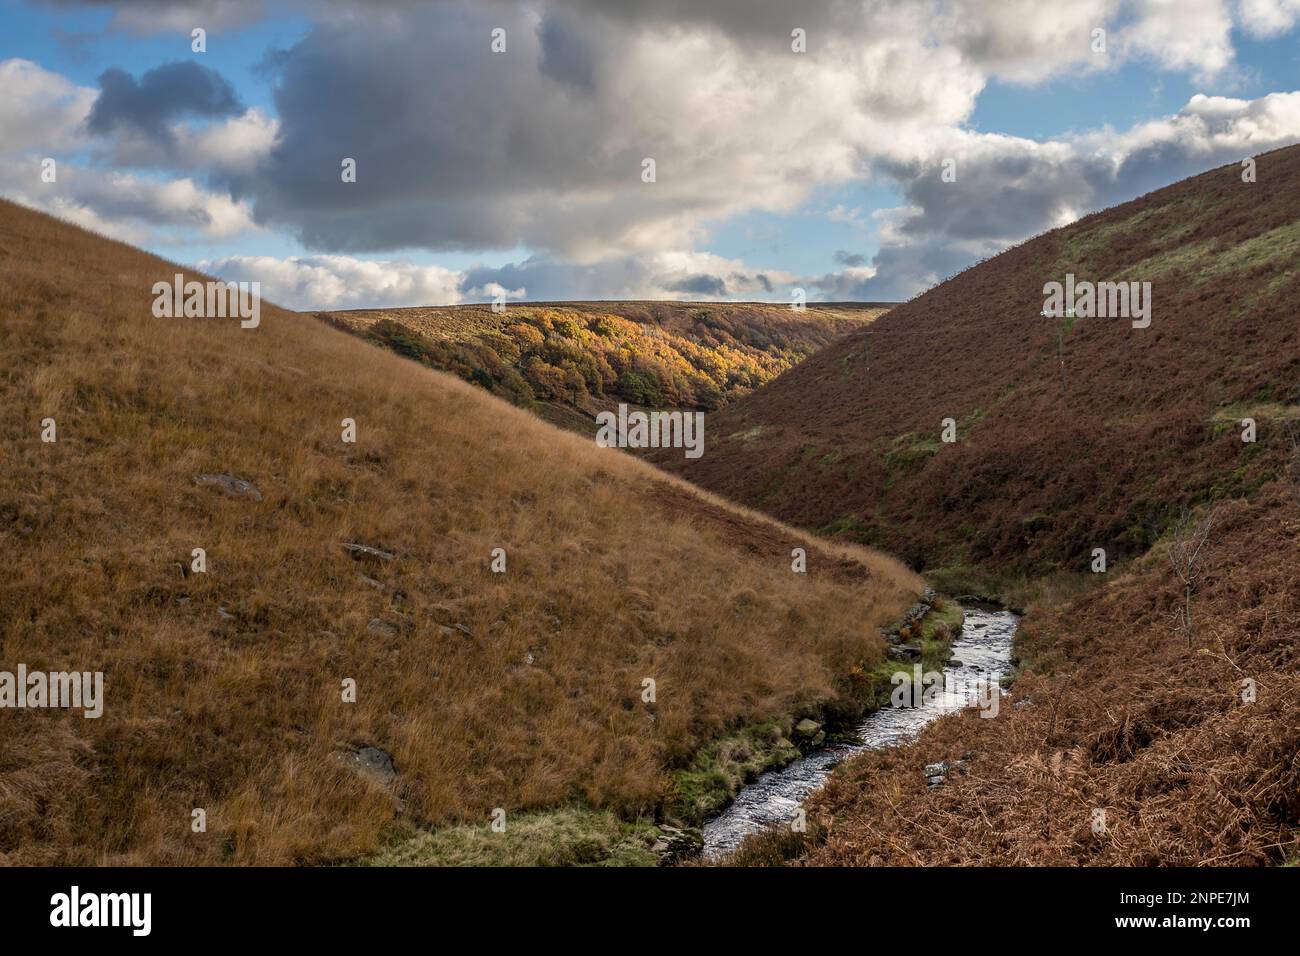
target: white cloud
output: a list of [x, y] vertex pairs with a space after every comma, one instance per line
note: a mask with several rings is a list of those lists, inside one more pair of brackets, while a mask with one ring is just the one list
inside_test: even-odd
[[[860, 287], [867, 298], [905, 299], [942, 280], [978, 258], [989, 256], [1024, 238], [1069, 223], [1081, 215], [1131, 198], [1209, 168], [1300, 141], [1300, 92], [1270, 94], [1253, 100], [1195, 95], [1177, 114], [1120, 131], [1104, 129], [1043, 143], [1016, 137], [956, 130], [936, 136], [935, 155], [927, 160], [895, 165], [892, 171], [909, 199], [906, 206], [876, 213], [882, 218], [880, 249], [873, 262], [877, 274]], [[942, 156], [956, 157], [957, 182], [944, 182], [940, 175]]]
[[1233, 63], [1234, 51], [1231, 36], [1233, 21], [1228, 0], [1140, 0], [1135, 21], [1116, 33], [1115, 40], [1124, 51], [1151, 57], [1167, 69], [1192, 72], [1199, 81], [1207, 81], [1225, 71]]
[[1239, 18], [1245, 28], [1251, 35], [1259, 37], [1271, 37], [1279, 35], [1291, 29], [1300, 18], [1300, 0], [1239, 0]]
[[0, 98], [0, 155], [12, 155], [32, 150], [47, 155], [78, 148], [85, 142], [80, 128], [88, 116], [97, 94], [95, 90], [78, 86], [59, 74], [45, 70], [33, 62], [22, 59], [0, 60], [0, 88], [5, 92]]
[[260, 281], [263, 294], [270, 300], [289, 308], [301, 310], [319, 309], [390, 308], [413, 306], [454, 304], [463, 300], [458, 288], [463, 274], [435, 266], [423, 266], [400, 262], [365, 260], [346, 256], [324, 255], [289, 258], [234, 256], [199, 263], [200, 268], [229, 281]]

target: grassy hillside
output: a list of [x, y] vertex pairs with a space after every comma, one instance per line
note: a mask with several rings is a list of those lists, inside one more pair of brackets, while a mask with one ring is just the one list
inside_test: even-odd
[[[822, 835], [803, 847], [803, 862], [818, 864], [1202, 865], [1275, 864], [1300, 857], [1300, 562], [1300, 450], [1288, 433], [1300, 413], [1300, 366], [1294, 309], [1300, 293], [1300, 147], [1260, 156], [1258, 183], [1242, 183], [1238, 165], [1218, 169], [1033, 240], [936, 287], [716, 415], [710, 454], [681, 468], [686, 475], [795, 522], [896, 549], [939, 583], [1032, 598], [1016, 645], [1020, 669], [997, 719], [967, 713], [937, 721], [910, 747], [846, 763], [810, 808]], [[1043, 316], [1043, 285], [1073, 272], [1078, 279], [1152, 281], [1151, 327], [1136, 330], [1127, 319]], [[932, 762], [964, 763], [941, 787], [929, 788], [923, 768]], [[957, 422], [957, 442], [940, 440], [944, 417]], [[1106, 550], [1106, 571], [1092, 574], [1094, 548]], [[1256, 422], [1256, 442], [1242, 442], [1244, 418]]]
[[786, 306], [760, 303], [578, 302], [511, 305], [501, 314], [486, 305], [316, 313], [319, 317], [434, 368], [449, 371], [557, 424], [590, 434], [594, 415], [623, 403], [640, 407], [712, 410], [746, 394], [844, 334], [865, 325], [887, 311], [888, 305], [867, 303], [810, 307], [799, 313]]
[[[1112, 562], [1145, 553], [1186, 505], [1252, 493], [1280, 474], [1291, 447], [1283, 425], [1300, 414], [1300, 352], [1296, 351], [1294, 304], [1300, 297], [1300, 146], [1260, 156], [1258, 182], [1242, 183], [1240, 165], [1225, 166], [1031, 240], [940, 285], [830, 346], [760, 390], [712, 416], [710, 452], [695, 462], [663, 455], [663, 463], [702, 485], [793, 523], [883, 547], [926, 569], [982, 563], [1037, 573], [1060, 568], [1087, 571], [1094, 548], [1105, 548]], [[1071, 274], [1092, 281], [1151, 281], [1154, 314], [1149, 328], [1135, 330], [1127, 319], [1045, 318], [1043, 285]], [[1258, 442], [1243, 444], [1239, 422], [1247, 416], [1257, 420]], [[941, 442], [943, 420], [956, 422], [957, 442]]]
[[[698, 494], [626, 455], [599, 449], [475, 388], [305, 317], [266, 305], [258, 329], [241, 329], [236, 319], [154, 319], [151, 286], [178, 271], [170, 264], [12, 204], [0, 203], [0, 548], [9, 559], [0, 584], [0, 669], [104, 671], [106, 701], [99, 720], [60, 710], [0, 710], [0, 863], [292, 864], [357, 859], [434, 827], [463, 822], [482, 834], [494, 807], [534, 827], [534, 808], [609, 811], [602, 826], [656, 820], [671, 799], [670, 776], [706, 741], [832, 695], [850, 667], [880, 658], [879, 627], [910, 602], [920, 582], [880, 554], [830, 546]], [[808, 574], [791, 574], [790, 547], [809, 548]], [[206, 480], [220, 474], [252, 482], [254, 493]], [[492, 549], [506, 549], [506, 573], [490, 571]], [[342, 419], [356, 420], [356, 444], [341, 441]], [[43, 419], [56, 419], [57, 442], [41, 441]], [[192, 571], [192, 549], [206, 549], [206, 573]], [[656, 703], [643, 703], [643, 679], [656, 680]], [[193, 832], [193, 809], [206, 809], [206, 832]], [[356, 680], [356, 703], [343, 702], [344, 680]], [[365, 746], [391, 754], [389, 771]]]

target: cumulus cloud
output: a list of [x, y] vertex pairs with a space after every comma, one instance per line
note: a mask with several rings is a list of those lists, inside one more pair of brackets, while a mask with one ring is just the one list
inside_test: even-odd
[[[866, 298], [906, 299], [974, 262], [1026, 237], [1070, 222], [1089, 211], [1113, 205], [1209, 168], [1300, 141], [1300, 92], [1271, 94], [1252, 100], [1195, 95], [1177, 114], [1123, 131], [1101, 130], [1047, 143], [1012, 137], [955, 130], [935, 146], [939, 154], [927, 161], [892, 165], [888, 172], [902, 184], [908, 205], [893, 212], [881, 232], [882, 244], [872, 263], [877, 274], [860, 286]], [[941, 175], [943, 157], [956, 159], [956, 182], [945, 182]]]
[[1243, 25], [1248, 32], [1257, 37], [1271, 37], [1279, 35], [1291, 29], [1300, 18], [1300, 0], [1240, 0], [1240, 14]]
[[467, 292], [491, 282], [509, 288], [526, 290], [528, 300], [539, 301], [563, 299], [677, 299], [702, 300], [769, 297], [779, 288], [795, 283], [797, 277], [785, 271], [756, 269], [738, 260], [701, 252], [677, 250], [642, 256], [612, 256], [590, 263], [578, 263], [541, 256], [499, 267], [479, 267], [466, 271], [461, 288]]
[[[307, 246], [333, 251], [379, 251], [417, 245], [432, 249], [532, 248], [586, 262], [613, 252], [649, 251], [690, 245], [704, 233], [704, 223], [754, 208], [793, 210], [817, 184], [845, 180], [862, 170], [856, 137], [844, 137], [845, 119], [878, 108], [878, 123], [913, 110], [929, 116], [928, 96], [944, 100], [940, 114], [955, 118], [969, 107], [976, 83], [906, 83], [896, 72], [907, 67], [903, 53], [863, 54], [844, 41], [834, 58], [802, 64], [782, 44], [757, 57], [731, 36], [702, 32], [620, 30], [604, 18], [576, 19], [550, 8], [454, 5], [367, 14], [366, 30], [341, 13], [318, 24], [304, 40], [276, 58], [279, 137], [263, 175], [246, 179], [239, 191], [253, 198], [259, 221], [294, 231]], [[488, 34], [497, 25], [507, 30], [507, 53], [492, 54]], [[339, 163], [350, 156], [357, 162], [358, 183], [341, 184]], [[878, 74], [875, 96], [865, 94], [853, 74], [867, 69]], [[646, 157], [656, 161], [656, 182], [641, 179]]]
[[390, 259], [365, 259], [343, 255], [322, 255], [280, 258], [268, 256], [233, 256], [200, 262], [200, 267], [230, 281], [261, 281], [264, 294], [274, 302], [299, 310], [449, 305], [467, 301], [487, 301], [502, 295], [509, 300], [548, 301], [582, 299], [668, 299], [701, 300], [770, 297], [777, 289], [797, 283], [799, 278], [787, 272], [756, 270], [737, 260], [691, 251], [668, 251], [648, 257], [611, 257], [589, 265], [537, 257], [496, 267], [480, 266], [460, 271]]
[[[190, 176], [147, 176], [87, 164], [78, 154], [104, 147], [91, 121], [102, 97], [28, 61], [15, 59], [0, 61], [0, 82], [9, 94], [0, 103], [0, 190], [8, 197], [120, 239], [136, 243], [178, 243], [200, 238], [224, 238], [257, 229], [248, 205], [233, 198], [227, 190], [211, 188]], [[241, 155], [257, 149], [229, 145], [256, 141], [257, 136], [247, 132], [243, 138], [209, 144], [205, 176], [225, 162], [238, 169]], [[44, 181], [44, 159], [56, 159], [54, 182]], [[186, 133], [201, 147], [205, 141], [201, 134]], [[263, 117], [243, 120], [256, 125]]]
[[460, 290], [463, 274], [435, 266], [423, 266], [400, 262], [364, 260], [346, 256], [326, 255], [288, 258], [236, 256], [200, 262], [199, 268], [229, 281], [260, 281], [265, 298], [288, 308], [303, 310], [317, 309], [390, 308], [409, 306], [453, 304], [463, 301]]
[[120, 68], [112, 68], [103, 72], [98, 79], [101, 90], [86, 123], [93, 133], [103, 135], [124, 128], [170, 145], [170, 127], [174, 121], [186, 116], [209, 118], [228, 117], [243, 110], [232, 86], [216, 71], [192, 61], [174, 61], [147, 71], [138, 80]]
[[0, 154], [12, 154], [30, 150], [49, 155], [57, 151], [75, 149], [85, 143], [82, 128], [92, 109], [96, 98], [95, 91], [75, 84], [61, 75], [44, 69], [31, 61], [16, 58], [0, 61], [0, 87], [6, 92], [0, 99]]
[[[332, 2], [290, 8], [311, 14], [311, 26], [299, 41], [267, 58], [275, 115], [242, 108], [223, 78], [192, 63], [170, 64], [134, 78], [119, 70], [106, 72], [99, 97], [38, 68], [0, 64], [60, 118], [0, 113], [0, 132], [14, 126], [22, 143], [64, 141], [105, 167], [170, 175], [136, 176], [117, 202], [89, 170], [58, 199], [90, 214], [223, 236], [260, 224], [323, 254], [292, 260], [295, 292], [371, 304], [336, 290], [367, 263], [394, 274], [392, 287], [357, 278], [359, 294], [424, 295], [420, 305], [505, 292], [530, 298], [669, 297], [780, 297], [795, 282], [826, 298], [902, 299], [1017, 240], [1221, 162], [1295, 141], [1300, 131], [1293, 93], [1249, 99], [1196, 96], [1177, 114], [1117, 132], [1108, 128], [1042, 141], [971, 130], [966, 124], [990, 79], [1026, 84], [1109, 69], [1135, 59], [1207, 81], [1235, 70], [1234, 30], [1274, 37], [1300, 20], [1300, 0], [1084, 0], [1064, 6], [1021, 0], [840, 0], [792, 6], [785, 0], [557, 0], [418, 3], [392, 0], [364, 5]], [[863, 233], [878, 228], [879, 252], [835, 255], [836, 272], [802, 277], [703, 254], [713, 227], [745, 212], [785, 214], [806, 208], [816, 189], [870, 180], [896, 182], [904, 200], [895, 211], [836, 207], [826, 217]], [[479, 252], [523, 248], [526, 259], [424, 279], [396, 259], [410, 248]], [[228, 0], [213, 7], [218, 21], [237, 23], [262, 14], [262, 3]], [[114, 5], [117, 25], [140, 30], [161, 4]], [[507, 30], [507, 52], [492, 53], [489, 34], [497, 26]], [[790, 30], [807, 30], [808, 53], [790, 51]], [[946, 157], [957, 161], [957, 183], [939, 178]], [[354, 158], [358, 181], [343, 183], [340, 164]], [[641, 179], [646, 157], [656, 160], [655, 182]], [[1097, 29], [1106, 30], [1105, 53], [1092, 47]]]

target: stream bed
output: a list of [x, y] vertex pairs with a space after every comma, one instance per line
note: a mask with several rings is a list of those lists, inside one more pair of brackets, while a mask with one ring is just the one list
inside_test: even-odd
[[[942, 715], [978, 703], [982, 696], [987, 700], [1003, 674], [1010, 669], [1011, 645], [1019, 620], [1012, 612], [964, 608], [965, 618], [960, 637], [952, 643], [952, 658], [943, 670], [944, 681], [921, 707], [885, 707], [864, 718], [854, 730], [855, 741], [836, 744], [802, 757], [782, 769], [766, 772], [741, 790], [734, 802], [724, 812], [703, 824], [704, 855], [714, 859], [734, 851], [747, 835], [777, 823], [789, 823], [805, 797], [820, 787], [837, 763], [862, 751], [900, 745], [913, 739], [926, 724]], [[898, 670], [913, 674], [913, 665], [899, 662]]]

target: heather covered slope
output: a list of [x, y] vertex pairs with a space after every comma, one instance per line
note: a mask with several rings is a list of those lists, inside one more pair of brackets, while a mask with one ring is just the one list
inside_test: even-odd
[[[797, 533], [686, 490], [630, 457], [563, 433], [492, 396], [305, 317], [265, 305], [257, 330], [224, 318], [154, 319], [151, 286], [177, 272], [173, 265], [17, 206], [0, 202], [0, 552], [9, 557], [0, 582], [0, 669], [104, 671], [104, 716], [49, 710], [0, 710], [0, 863], [292, 863], [354, 859], [418, 828], [561, 805], [607, 809], [622, 819], [653, 819], [671, 797], [668, 771], [716, 735], [831, 695], [851, 665], [881, 656], [878, 627], [910, 602], [919, 582], [892, 560], [861, 550], [842, 552], [809, 540], [809, 574], [791, 574], [790, 549], [804, 541]], [[351, 755], [364, 745], [391, 753], [395, 778], [359, 773]], [[229, 495], [195, 477], [223, 473], [253, 482], [259, 497]], [[190, 571], [192, 548], [206, 549], [207, 573]], [[57, 443], [41, 442], [42, 419], [56, 419]], [[489, 570], [492, 549], [506, 549], [506, 573]], [[342, 419], [356, 420], [357, 443], [341, 442]], [[656, 703], [642, 702], [644, 679], [656, 680]], [[342, 701], [343, 680], [356, 680], [356, 703]], [[206, 833], [192, 830], [194, 808], [206, 810]], [[356, 543], [384, 550], [392, 558], [343, 548]]]
[[[926, 569], [977, 563], [1036, 572], [1062, 567], [1086, 571], [1093, 548], [1104, 547], [1112, 561], [1146, 552], [1185, 504], [1250, 493], [1279, 473], [1289, 448], [1283, 423], [1298, 413], [1300, 368], [1295, 309], [1300, 293], [1300, 146], [1258, 156], [1257, 182], [1243, 183], [1240, 165], [1225, 166], [1031, 240], [936, 287], [823, 350], [756, 392], [710, 417], [708, 452], [697, 462], [661, 456], [664, 465], [702, 485], [796, 524], [883, 547]], [[1153, 312], [1150, 328], [1134, 329], [1126, 319], [1045, 318], [1043, 286], [1071, 274], [1088, 281], [1151, 281]], [[1239, 421], [1246, 416], [1258, 420], [1258, 443], [1242, 443]], [[957, 423], [957, 442], [940, 442], [942, 422], [949, 417]]]
[[[1238, 165], [1219, 169], [1024, 244], [961, 275], [885, 316], [869, 333], [843, 340], [712, 420], [716, 433], [708, 455], [685, 473], [792, 520], [894, 548], [940, 580], [1010, 584], [1013, 571], [1028, 572], [1035, 592], [1016, 642], [1018, 668], [1008, 697], [994, 719], [970, 711], [935, 721], [913, 745], [848, 761], [809, 805], [814, 835], [798, 859], [812, 865], [1266, 865], [1300, 860], [1300, 564], [1300, 451], [1289, 434], [1300, 416], [1300, 342], [1294, 309], [1300, 298], [1300, 148], [1259, 156], [1257, 183], [1242, 183]], [[1044, 318], [1042, 286], [1071, 272], [1080, 280], [1128, 279], [1153, 282], [1152, 325], [1136, 330], [1127, 319]], [[955, 767], [941, 786], [929, 787], [924, 767], [943, 761]], [[957, 420], [958, 442], [940, 442], [940, 421]], [[1180, 555], [1195, 554], [1191, 586], [1180, 573]], [[1242, 442], [1242, 419], [1256, 419], [1257, 442]], [[1105, 570], [1094, 564], [1093, 548], [1107, 550]]]
[[802, 311], [768, 303], [626, 302], [513, 303], [499, 314], [488, 305], [369, 310], [317, 313], [317, 317], [370, 339], [429, 366], [455, 374], [551, 421], [589, 435], [595, 414], [623, 403], [641, 407], [713, 410], [748, 393], [842, 335], [867, 324], [888, 309], [887, 304], [865, 303], [810, 306]]

